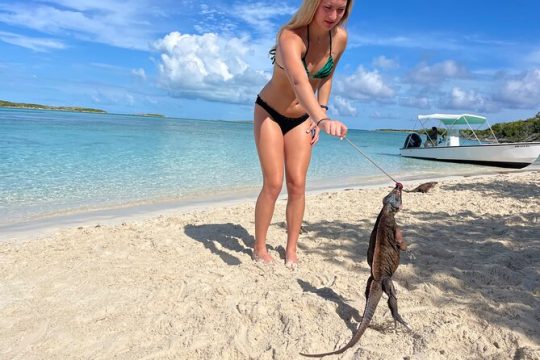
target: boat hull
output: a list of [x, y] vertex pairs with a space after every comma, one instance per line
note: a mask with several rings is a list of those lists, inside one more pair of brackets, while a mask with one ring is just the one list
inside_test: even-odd
[[540, 142], [529, 142], [527, 143], [514, 143], [492, 144], [473, 145], [457, 146], [448, 146], [409, 148], [404, 148], [400, 149], [401, 156], [429, 160], [479, 164], [494, 166], [514, 168], [522, 168], [527, 166], [536, 161], [540, 154]]

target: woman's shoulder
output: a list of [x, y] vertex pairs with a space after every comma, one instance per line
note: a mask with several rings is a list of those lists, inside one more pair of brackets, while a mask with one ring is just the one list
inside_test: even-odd
[[298, 41], [302, 42], [302, 28], [298, 28], [294, 29], [283, 28], [280, 33], [278, 38], [282, 41]]
[[280, 31], [278, 42], [278, 46], [282, 51], [289, 52], [293, 51], [294, 52], [305, 52], [305, 44], [302, 38], [302, 34], [301, 29], [289, 29], [285, 28]]
[[341, 41], [346, 44], [348, 36], [347, 30], [343, 27], [341, 26], [337, 26], [335, 29], [334, 37], [336, 41]]
[[336, 50], [339, 52], [343, 52], [345, 49], [347, 45], [347, 41], [348, 35], [346, 29], [343, 27], [339, 26], [335, 28], [333, 36], [333, 42], [335, 45]]

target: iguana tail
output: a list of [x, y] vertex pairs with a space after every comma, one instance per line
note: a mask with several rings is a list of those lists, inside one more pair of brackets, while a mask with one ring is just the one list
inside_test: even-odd
[[300, 355], [308, 357], [321, 357], [329, 355], [338, 354], [342, 353], [356, 344], [359, 340], [365, 331], [368, 327], [372, 319], [383, 292], [381, 282], [373, 280], [370, 287], [369, 296], [367, 300], [362, 320], [357, 329], [352, 339], [343, 347], [335, 351], [326, 353], [316, 354], [310, 354], [300, 353]]

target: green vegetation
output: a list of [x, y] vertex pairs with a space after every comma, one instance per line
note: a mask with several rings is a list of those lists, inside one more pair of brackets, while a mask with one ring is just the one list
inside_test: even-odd
[[376, 129], [376, 131], [387, 132], [410, 132], [413, 130], [401, 129], [394, 129], [386, 128], [382, 128], [380, 129]]
[[150, 117], [154, 117], [165, 118], [165, 115], [154, 113], [149, 113], [145, 114], [141, 114], [140, 116]]
[[100, 109], [86, 108], [82, 107], [60, 106], [50, 106], [38, 104], [24, 103], [18, 103], [0, 100], [0, 107], [15, 108], [29, 109], [52, 110], [60, 111], [81, 112], [104, 113], [106, 113], [106, 111]]
[[[523, 142], [540, 141], [540, 111], [534, 117], [524, 120], [494, 124], [492, 127], [493, 131], [499, 142]], [[493, 138], [489, 129], [483, 130], [476, 131], [477, 136], [481, 139], [486, 139]], [[471, 130], [461, 130], [462, 134], [467, 137], [473, 136]]]

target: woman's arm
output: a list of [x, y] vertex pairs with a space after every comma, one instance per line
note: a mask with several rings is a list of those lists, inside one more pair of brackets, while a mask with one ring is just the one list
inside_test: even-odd
[[[333, 72], [332, 75], [323, 81], [317, 92], [317, 95], [318, 101], [321, 107], [324, 106], [328, 106], [331, 91], [332, 83], [332, 78]], [[325, 109], [323, 108], [323, 110], [327, 110]]]

